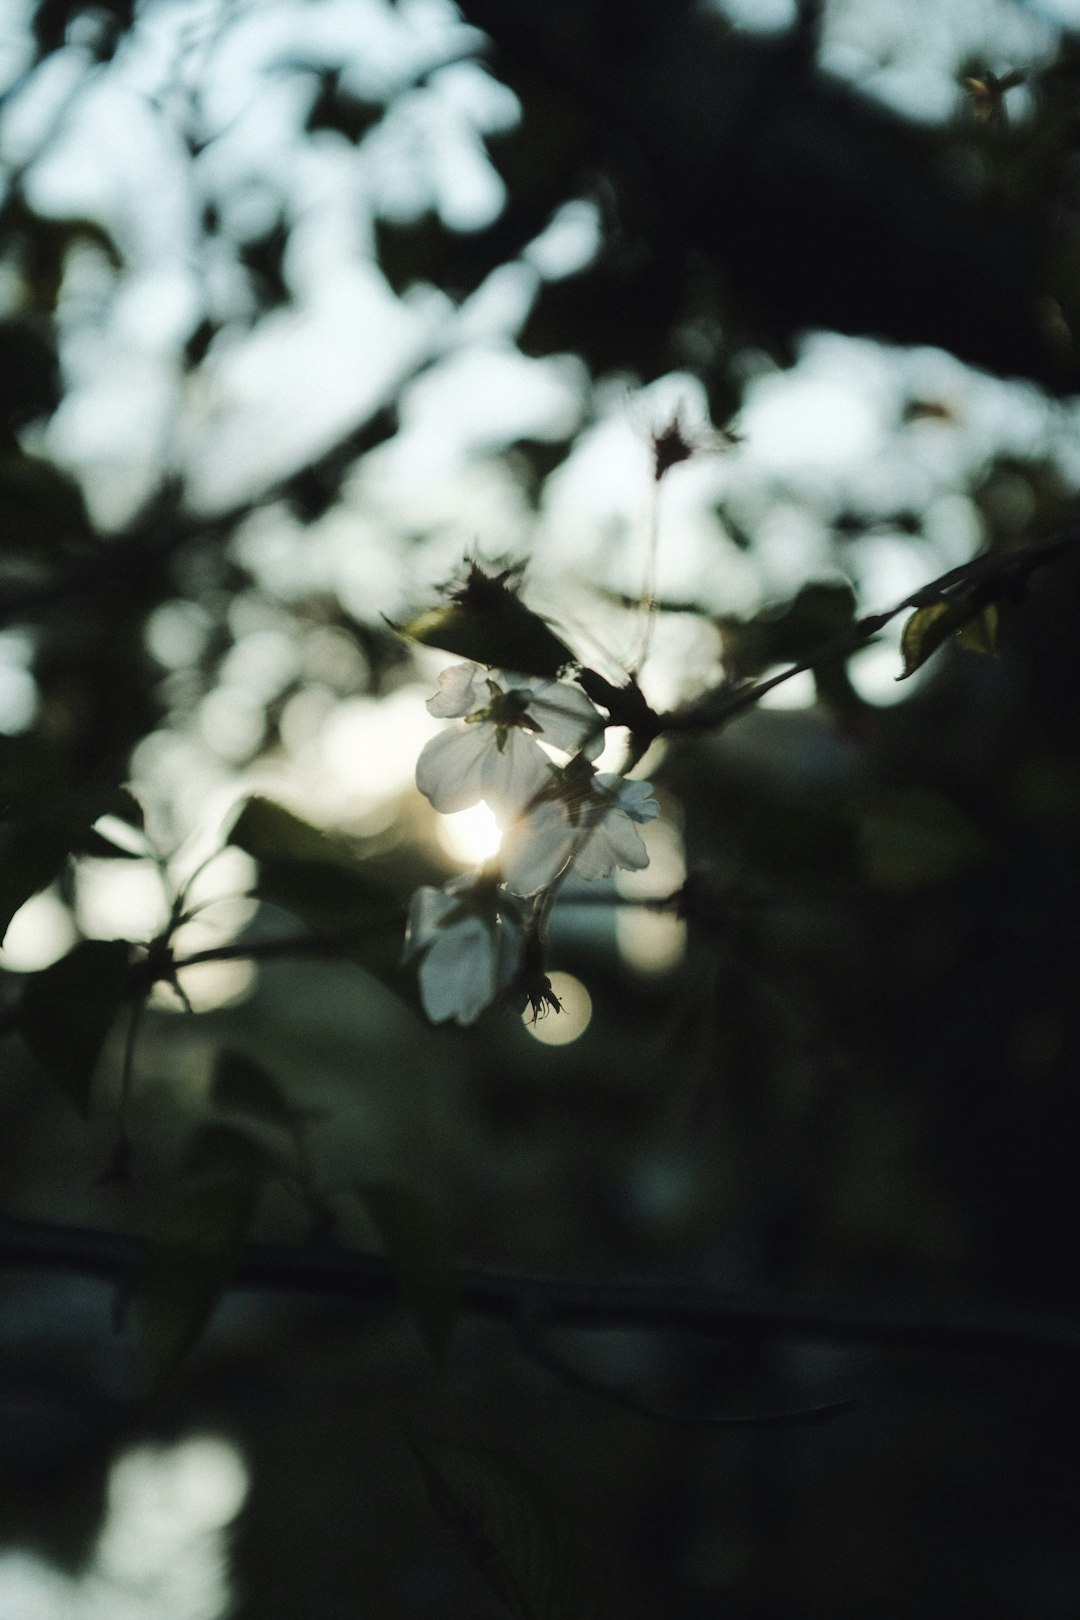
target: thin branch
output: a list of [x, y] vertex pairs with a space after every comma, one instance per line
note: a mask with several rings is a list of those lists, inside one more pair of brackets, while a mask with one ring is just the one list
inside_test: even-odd
[[[1013, 1354], [1029, 1358], [1080, 1360], [1080, 1323], [1048, 1316], [933, 1301], [861, 1301], [726, 1290], [663, 1282], [617, 1283], [545, 1277], [474, 1267], [461, 1271], [461, 1305], [466, 1312], [515, 1325], [527, 1311], [539, 1315], [548, 1326], [587, 1329], [644, 1329], [722, 1339], [775, 1339], [876, 1346], [903, 1351]], [[332, 1247], [249, 1246], [229, 1285], [230, 1289], [353, 1301], [365, 1307], [394, 1299], [399, 1290], [388, 1262], [378, 1257]], [[115, 1286], [129, 1283], [145, 1252], [142, 1239], [122, 1234], [0, 1217], [0, 1269], [31, 1269], [81, 1275]]]
[[864, 617], [803, 660], [765, 679], [732, 689], [727, 683], [712, 689], [685, 707], [658, 716], [658, 731], [668, 734], [694, 732], [716, 728], [758, 703], [768, 693], [798, 675], [849, 656], [871, 643], [885, 626], [905, 610], [923, 607], [958, 586], [976, 587], [989, 595], [991, 587], [1000, 587], [1000, 593], [1018, 590], [1035, 570], [1080, 543], [1080, 528], [1071, 526], [1046, 539], [1014, 551], [982, 555], [947, 572], [913, 592], [887, 610]]

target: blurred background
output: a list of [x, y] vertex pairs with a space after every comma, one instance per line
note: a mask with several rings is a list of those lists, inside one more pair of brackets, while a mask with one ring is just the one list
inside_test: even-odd
[[[12, 917], [0, 953], [3, 1028], [27, 985], [82, 940], [153, 940], [187, 884], [177, 956], [220, 952], [154, 988], [132, 1052], [127, 1159], [115, 1154], [126, 1020], [107, 1036], [88, 1120], [17, 1033], [0, 1044], [2, 1209], [15, 1219], [141, 1233], [215, 1102], [214, 1069], [225, 1049], [264, 1065], [338, 1241], [375, 1250], [379, 1236], [349, 1190], [383, 1180], [423, 1192], [462, 1262], [565, 1277], [668, 1282], [992, 1314], [1074, 1319], [1080, 781], [1074, 602], [1080, 569], [1066, 553], [1002, 606], [997, 657], [947, 648], [901, 683], [900, 619], [868, 647], [790, 681], [722, 731], [656, 743], [643, 764], [660, 804], [646, 872], [564, 892], [549, 951], [566, 1012], [530, 1026], [497, 1009], [470, 1030], [428, 1027], [398, 957], [409, 893], [484, 860], [498, 840], [483, 812], [438, 818], [412, 783], [417, 752], [439, 728], [424, 707], [447, 658], [394, 631], [465, 573], [524, 565], [522, 595], [607, 680], [624, 680], [638, 655], [650, 528], [657, 525], [656, 616], [641, 686], [657, 709], [778, 669], [978, 553], [1035, 544], [1075, 522], [1080, 461], [1080, 9], [1073, 0], [632, 0], [101, 0], [4, 0], [0, 16], [0, 891]], [[558, 1335], [558, 1349], [590, 1378], [683, 1413], [773, 1412], [854, 1398], [858, 1410], [819, 1427], [730, 1430], [659, 1424], [562, 1385], [500, 1326], [463, 1313], [446, 1367], [434, 1369], [411, 1319], [389, 1306], [232, 1293], [165, 1394], [138, 1400], [131, 1331], [111, 1289], [88, 1277], [8, 1263], [0, 1296], [0, 1612], [6, 1620], [326, 1620], [509, 1613], [432, 1510], [397, 1419], [511, 1453], [545, 1482], [576, 1535], [601, 1617], [1064, 1617], [1080, 1609], [1075, 1373], [1069, 1357], [772, 1338], [705, 1339], [612, 1329]], [[364, 950], [255, 959], [229, 949], [358, 922], [350, 893], [282, 892], [228, 830], [252, 793], [344, 837], [386, 902]], [[304, 1243], [311, 1202], [276, 1184], [258, 1204], [258, 1238]], [[693, 453], [654, 484], [653, 439], [677, 421]], [[684, 917], [634, 903], [673, 894], [690, 877]]]

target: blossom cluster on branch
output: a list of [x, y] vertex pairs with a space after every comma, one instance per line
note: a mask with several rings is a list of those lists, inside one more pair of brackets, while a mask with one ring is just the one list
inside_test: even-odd
[[608, 877], [618, 868], [638, 871], [648, 865], [648, 854], [637, 827], [660, 813], [649, 783], [595, 770], [609, 721], [579, 687], [568, 680], [542, 680], [491, 670], [470, 660], [445, 669], [427, 706], [433, 716], [457, 722], [427, 743], [417, 761], [416, 784], [438, 812], [450, 814], [486, 802], [504, 832], [499, 855], [472, 876], [456, 878], [440, 889], [425, 885], [412, 897], [404, 960], [418, 959], [422, 1007], [432, 1020], [470, 1024], [500, 997], [538, 1016], [560, 1006], [543, 971], [541, 929], [553, 893], [571, 872], [589, 881]]

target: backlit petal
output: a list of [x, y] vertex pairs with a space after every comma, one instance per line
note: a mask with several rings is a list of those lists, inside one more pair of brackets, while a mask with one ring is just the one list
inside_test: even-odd
[[438, 675], [439, 691], [427, 700], [426, 708], [436, 718], [457, 718], [466, 716], [486, 706], [490, 698], [482, 666], [474, 663], [460, 663], [447, 668]]

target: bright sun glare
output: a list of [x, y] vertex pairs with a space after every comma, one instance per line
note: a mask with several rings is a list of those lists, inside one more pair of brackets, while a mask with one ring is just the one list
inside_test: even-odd
[[447, 853], [454, 859], [468, 865], [479, 865], [496, 855], [500, 847], [502, 834], [494, 815], [486, 803], [482, 802], [461, 812], [440, 816], [437, 830], [439, 839]]

